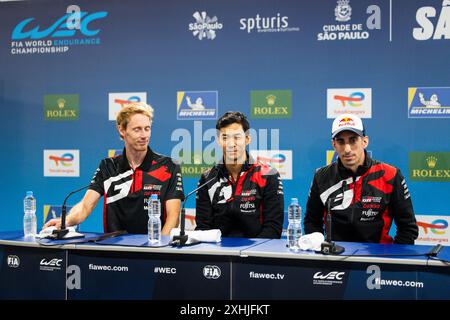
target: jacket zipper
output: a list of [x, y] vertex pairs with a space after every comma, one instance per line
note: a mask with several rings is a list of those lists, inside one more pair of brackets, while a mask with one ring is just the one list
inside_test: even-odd
[[351, 223], [353, 226], [354, 222], [354, 207], [355, 203], [354, 203], [356, 191], [355, 179], [353, 175], [352, 177], [353, 191], [352, 201], [350, 205], [351, 205]]
[[134, 194], [135, 191], [135, 182], [136, 178], [135, 173], [136, 173], [134, 169], [132, 168], [130, 169], [133, 171], [132, 180], [132, 188]]

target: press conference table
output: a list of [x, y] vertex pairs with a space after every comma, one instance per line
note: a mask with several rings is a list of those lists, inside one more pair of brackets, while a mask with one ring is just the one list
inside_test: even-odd
[[[284, 240], [223, 238], [221, 243], [203, 243], [179, 248], [167, 246], [150, 247], [144, 235], [125, 235], [94, 242], [80, 242], [96, 239], [99, 234], [86, 233], [86, 238], [52, 242], [42, 245], [33, 240], [24, 239], [21, 232], [0, 232], [0, 299], [44, 299], [67, 300], [124, 299], [233, 300], [352, 299], [399, 299], [418, 300], [437, 299], [450, 300], [450, 247], [444, 247], [436, 257], [443, 260], [430, 259], [427, 255], [433, 246], [411, 245], [388, 245], [339, 242], [345, 249], [344, 254], [339, 256], [325, 255], [311, 251], [290, 252], [286, 247]], [[168, 244], [168, 238], [163, 238], [163, 244]]]

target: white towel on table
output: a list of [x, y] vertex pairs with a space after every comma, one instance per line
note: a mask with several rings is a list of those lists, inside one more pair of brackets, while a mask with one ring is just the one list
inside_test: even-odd
[[[191, 244], [201, 242], [212, 242], [216, 243], [221, 242], [221, 233], [220, 229], [212, 229], [210, 230], [203, 230], [185, 231], [185, 233], [188, 237], [186, 244]], [[171, 230], [170, 235], [172, 241], [174, 236], [177, 236], [181, 233], [179, 228], [175, 228]]]
[[[41, 230], [36, 236], [36, 238], [44, 238], [48, 236], [53, 233], [53, 231], [57, 229], [55, 226], [51, 226]], [[76, 227], [74, 226], [69, 226], [71, 227], [67, 227], [67, 228], [69, 231], [68, 235], [81, 235], [76, 231]]]
[[298, 240], [300, 250], [309, 250], [320, 251], [322, 242], [324, 242], [324, 235], [319, 232], [315, 232], [310, 234], [304, 235]]

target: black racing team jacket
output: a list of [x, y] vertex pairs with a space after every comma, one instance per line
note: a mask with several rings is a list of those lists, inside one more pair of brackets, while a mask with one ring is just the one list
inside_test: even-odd
[[[356, 174], [343, 166], [340, 160], [317, 170], [313, 180], [307, 203], [307, 208], [304, 221], [305, 234], [316, 232], [324, 233], [324, 228], [328, 201], [331, 201], [332, 230], [331, 232], [332, 240], [340, 241], [359, 242], [413, 244], [418, 235], [418, 229], [409, 192], [404, 178], [399, 169], [370, 158], [366, 152], [364, 165], [358, 167]], [[394, 219], [397, 228], [397, 232], [394, 240], [388, 233]]]
[[284, 204], [283, 187], [279, 173], [274, 169], [251, 160], [243, 165], [238, 180], [234, 180], [227, 170], [224, 164], [219, 164], [202, 174], [199, 185], [203, 184], [213, 178], [206, 186], [197, 191], [196, 212], [196, 230], [220, 229], [224, 237], [269, 238], [280, 238], [284, 219]]
[[171, 158], [155, 153], [149, 148], [142, 164], [134, 170], [130, 166], [126, 157], [126, 151], [124, 147], [123, 154], [113, 158], [107, 158], [102, 160], [91, 182], [89, 189], [93, 190], [104, 196], [103, 214], [104, 232], [110, 232], [120, 230], [125, 230], [129, 233], [144, 234], [148, 231], [148, 209], [147, 205], [149, 197], [153, 194], [157, 194], [161, 204], [161, 218], [163, 226], [166, 218], [165, 201], [172, 199], [184, 199], [182, 180], [180, 166], [174, 163]]

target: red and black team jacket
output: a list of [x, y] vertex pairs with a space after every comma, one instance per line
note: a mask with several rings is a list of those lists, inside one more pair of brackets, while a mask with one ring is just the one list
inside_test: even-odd
[[220, 229], [224, 237], [268, 238], [280, 238], [284, 219], [284, 200], [282, 183], [279, 173], [274, 169], [262, 164], [246, 162], [243, 166], [236, 182], [223, 164], [217, 165], [202, 175], [198, 185], [202, 185], [210, 179], [215, 178], [197, 192], [196, 211], [196, 230]]
[[[370, 158], [366, 152], [364, 164], [358, 168], [355, 174], [343, 166], [340, 160], [328, 166], [318, 169], [314, 177], [308, 199], [304, 222], [305, 234], [316, 232], [324, 233], [326, 210], [329, 199], [331, 204], [332, 230], [331, 234], [332, 240], [341, 241], [357, 242], [413, 244], [418, 235], [418, 229], [409, 192], [404, 178], [399, 169], [389, 165]], [[393, 219], [397, 228], [395, 239], [388, 235]]]
[[129, 233], [142, 234], [147, 233], [148, 219], [147, 203], [151, 194], [157, 194], [161, 204], [161, 218], [163, 226], [166, 218], [165, 201], [172, 199], [184, 200], [183, 187], [180, 166], [174, 163], [171, 158], [155, 153], [149, 148], [142, 164], [134, 170], [130, 166], [126, 157], [126, 151], [124, 147], [123, 154], [113, 158], [107, 158], [102, 160], [91, 182], [89, 189], [93, 190], [104, 196], [103, 218], [105, 233], [120, 230], [125, 230]]

